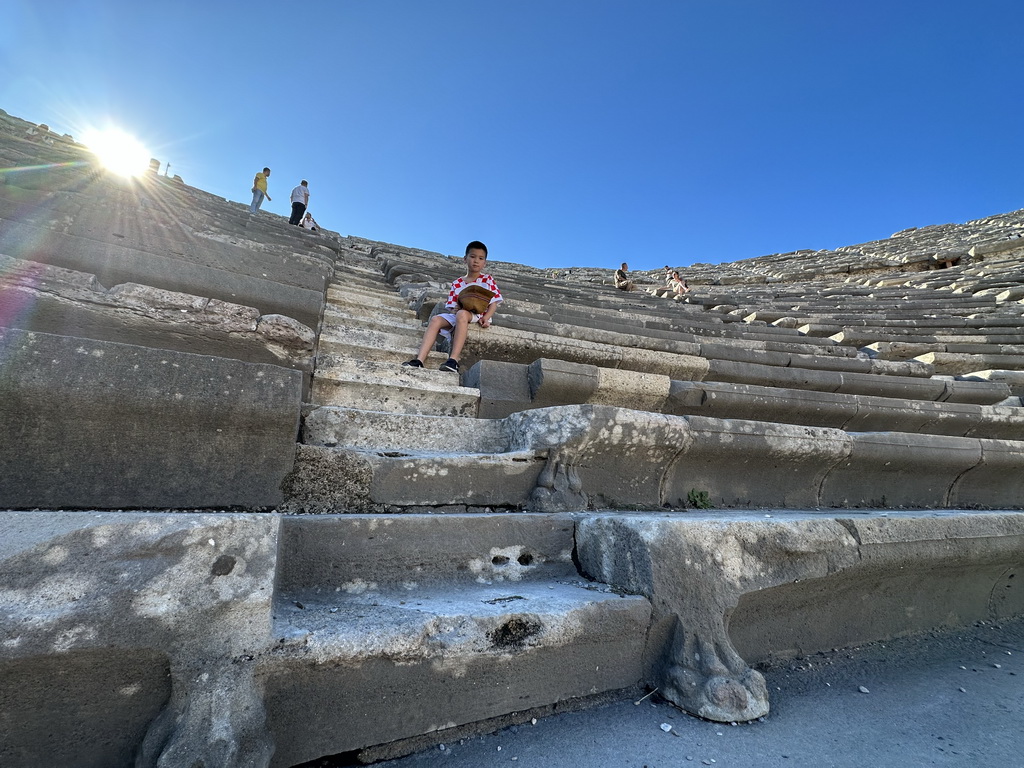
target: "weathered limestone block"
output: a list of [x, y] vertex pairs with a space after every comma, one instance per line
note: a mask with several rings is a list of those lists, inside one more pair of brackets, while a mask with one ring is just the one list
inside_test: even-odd
[[665, 412], [680, 415], [700, 415], [721, 418], [767, 421], [842, 429], [858, 412], [857, 397], [826, 392], [768, 387], [745, 384], [673, 381]]
[[[317, 324], [324, 302], [324, 290], [293, 285], [264, 276], [277, 257], [261, 253], [250, 271], [256, 274], [242, 274], [230, 268], [236, 265], [229, 263], [215, 266], [166, 255], [175, 249], [172, 243], [161, 253], [145, 252], [113, 243], [101, 243], [86, 237], [60, 236], [34, 225], [0, 220], [0, 240], [7, 254], [19, 258], [44, 260], [50, 264], [95, 275], [103, 285], [110, 286], [125, 283], [138, 283], [171, 291], [210, 297], [257, 308], [262, 313], [276, 313], [288, 315], [311, 327]], [[37, 246], [30, 251], [17, 246], [33, 242]]]
[[541, 358], [527, 366], [526, 373], [533, 407], [587, 402], [598, 388], [598, 366]]
[[795, 581], [744, 595], [730, 617], [729, 634], [746, 660], [754, 662], [890, 638], [900, 634], [1019, 616], [1024, 610], [1024, 593], [1015, 585], [1023, 567], [1024, 517], [1018, 513], [992, 512], [892, 513], [860, 513], [838, 519], [859, 542], [857, 565], [821, 578]]
[[580, 578], [572, 561], [574, 522], [564, 515], [478, 515], [304, 516], [283, 518], [275, 611], [275, 665], [267, 670], [267, 721], [278, 747], [271, 764], [282, 768], [313, 759], [590, 694], [634, 685], [644, 677], [643, 657], [650, 614], [650, 603], [642, 597], [618, 594]]
[[1024, 243], [1018, 238], [1012, 239], [996, 239], [976, 244], [969, 249], [968, 254], [977, 261], [985, 261], [987, 257], [994, 256], [997, 254], [1005, 254], [1020, 250], [1024, 250]]
[[531, 407], [532, 397], [527, 370], [525, 364], [491, 360], [480, 360], [464, 373], [462, 378], [464, 386], [478, 389], [480, 394], [478, 415], [482, 419], [499, 419], [511, 414]]
[[0, 508], [151, 508], [270, 507], [282, 500], [280, 482], [292, 468], [301, 404], [302, 373], [280, 367], [69, 337], [0, 328], [0, 421], [6, 428], [0, 446]]
[[[117, 513], [89, 512], [0, 512], [0, 712], [6, 738], [0, 744], [0, 762], [16, 765], [121, 765], [154, 766], [266, 766], [274, 747], [267, 735], [261, 683], [255, 666], [270, 644], [271, 607], [277, 546], [278, 517], [269, 515]], [[118, 687], [105, 677], [76, 673], [83, 660], [100, 660], [106, 669], [117, 670], [121, 660], [122, 656], [131, 674], [117, 673]], [[52, 727], [50, 716], [68, 706], [78, 707], [77, 739]], [[143, 728], [124, 728], [119, 716], [134, 701], [150, 719]], [[70, 673], [57, 696], [39, 695], [53, 685], [45, 672]], [[155, 683], [157, 698], [146, 687]]]
[[768, 713], [769, 703], [763, 679], [737, 652], [738, 645], [759, 660], [879, 640], [936, 626], [960, 626], [973, 621], [1017, 615], [1024, 609], [1024, 592], [1011, 588], [1024, 563], [1024, 515], [1009, 513], [910, 513], [834, 518], [822, 514], [776, 513], [771, 519], [722, 513], [688, 513], [684, 515], [584, 515], [579, 518], [576, 537], [578, 559], [585, 574], [652, 600], [652, 627], [668, 622], [673, 629], [653, 681], [660, 693], [690, 713], [720, 722], [750, 719]]
[[[901, 433], [854, 433], [849, 456], [829, 471], [820, 488], [820, 505], [835, 507], [949, 507], [949, 493], [955, 482], [964, 472], [977, 466], [981, 461], [983, 440], [969, 438]], [[1014, 500], [1006, 484], [1002, 483], [991, 494], [1001, 499], [1000, 505], [1014, 506], [1020, 499]], [[1024, 467], [1024, 443], [1020, 443], [1014, 455], [1017, 466]]]
[[230, 357], [251, 362], [269, 362], [307, 371], [312, 370], [315, 333], [294, 319], [278, 315], [261, 316], [257, 309], [223, 301], [131, 283], [116, 285], [108, 290], [92, 275], [43, 264], [0, 256], [0, 271], [7, 275], [0, 291], [0, 317], [7, 327], [195, 353]]
[[[478, 415], [479, 390], [459, 386], [459, 378], [449, 373], [431, 369], [402, 367], [394, 362], [325, 356], [318, 359], [317, 371], [313, 381], [311, 400], [315, 405], [353, 407], [366, 410], [474, 417]], [[404, 352], [406, 359], [410, 353]]]
[[980, 460], [962, 474], [951, 484], [945, 502], [950, 507], [967, 507], [978, 506], [992, 508], [1024, 506], [1024, 443], [1017, 441], [990, 439], [978, 440], [980, 449]]
[[[393, 431], [376, 451], [366, 442], [336, 449], [319, 448], [315, 462], [302, 451], [289, 493], [295, 499], [327, 498], [328, 488], [337, 487], [333, 511], [363, 511], [384, 506], [451, 505], [491, 506], [549, 512], [604, 508], [630, 509], [690, 506], [693, 494], [705, 494], [712, 505], [794, 508], [824, 506], [950, 506], [953, 487], [963, 473], [982, 464], [983, 451], [990, 445], [1002, 467], [1024, 467], [1024, 442], [901, 433], [849, 433], [838, 429], [696, 416], [675, 416], [597, 405], [573, 405], [522, 411], [492, 422], [436, 417], [432, 427], [418, 417], [403, 430], [374, 412], [351, 413], [367, 423], [356, 432], [367, 435], [380, 424]], [[1021, 504], [1016, 479], [999, 480], [994, 472], [991, 485], [964, 483], [957, 498], [961, 504], [980, 504], [1010, 508]], [[422, 429], [447, 436], [442, 446], [432, 447], [420, 439], [406, 443], [400, 435]], [[474, 434], [479, 428], [492, 437], [496, 428], [500, 435], [484, 452]], [[359, 472], [330, 468], [332, 461], [360, 467]], [[317, 481], [311, 485], [303, 465], [308, 463]], [[349, 488], [350, 477], [362, 477], [357, 487]]]
[[464, 375], [464, 384], [480, 389], [480, 416], [486, 418], [500, 418], [515, 412], [558, 405], [587, 403], [617, 406], [659, 412], [669, 396], [670, 380], [667, 376], [637, 371], [607, 368], [584, 364], [541, 358], [528, 365], [486, 360], [477, 363]]
[[702, 380], [708, 369], [708, 360], [697, 356], [644, 349], [623, 347], [501, 327], [500, 314], [494, 327], [486, 330], [472, 324], [469, 329], [469, 339], [461, 361], [468, 367], [485, 358], [529, 364], [540, 358], [560, 359], [568, 362], [657, 374], [683, 380]]
[[665, 375], [639, 371], [597, 368], [597, 387], [587, 401], [592, 404], [611, 405], [655, 412], [663, 411], [671, 386], [671, 379]]
[[974, 371], [964, 376], [968, 379], [974, 379], [993, 382], [1004, 383], [1007, 387], [1010, 395], [1019, 396], [1024, 395], [1024, 371], [997, 369], [986, 369], [988, 370]]
[[507, 441], [502, 429], [503, 422], [496, 419], [480, 419], [453, 422], [449, 419], [426, 415], [400, 414], [381, 412], [370, 413], [353, 409], [324, 406], [311, 409], [303, 421], [302, 442], [307, 445], [388, 451], [444, 452], [452, 449], [453, 443], [450, 427], [454, 424], [464, 425], [458, 436], [458, 449], [474, 453], [497, 452], [505, 450]]
[[960, 375], [967, 374], [980, 369], [1009, 369], [1024, 370], [1024, 356], [1016, 355], [984, 354], [966, 354], [930, 351], [915, 357], [914, 359], [933, 365], [938, 373], [949, 375]]
[[842, 429], [851, 432], [870, 432], [885, 431], [1015, 439], [1024, 435], [1024, 410], [1018, 408], [956, 403], [906, 400], [711, 382], [672, 382], [672, 393], [664, 411], [679, 415], [699, 415], [720, 418], [757, 420]]
[[674, 618], [674, 629], [654, 681], [662, 695], [685, 710], [707, 719], [725, 722], [756, 719], [769, 712], [768, 694], [762, 675], [749, 667], [735, 650], [727, 634], [729, 615], [742, 593], [801, 578], [824, 575], [856, 557], [856, 540], [840, 525], [833, 520], [809, 521], [803, 524], [756, 523], [742, 524], [709, 520], [684, 524], [677, 518], [630, 516], [588, 517], [578, 521], [577, 536], [578, 555], [584, 574], [651, 599], [653, 610], [652, 622]]

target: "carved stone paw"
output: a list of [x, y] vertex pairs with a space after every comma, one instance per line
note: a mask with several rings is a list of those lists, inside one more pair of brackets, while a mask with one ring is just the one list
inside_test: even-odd
[[530, 509], [540, 512], [578, 511], [587, 509], [589, 501], [582, 489], [582, 483], [575, 469], [567, 457], [553, 450], [549, 455], [545, 466], [538, 478], [537, 484], [530, 498]]
[[247, 665], [229, 665], [197, 674], [191, 669], [188, 674], [175, 674], [180, 689], [164, 710], [151, 724], [136, 759], [136, 768], [176, 768], [180, 766], [196, 766], [232, 768], [267, 768], [274, 750], [273, 740], [267, 730], [261, 687]]
[[669, 670], [659, 692], [670, 701], [686, 711], [708, 720], [723, 722], [736, 722], [752, 720], [767, 715], [769, 710], [768, 694], [763, 675], [749, 668], [739, 677], [716, 675], [708, 677], [691, 669], [675, 666]]
[[663, 696], [686, 711], [706, 719], [721, 722], [748, 721], [767, 715], [769, 710], [768, 692], [763, 676], [746, 665], [725, 638], [717, 642], [690, 636], [682, 644], [684, 651], [673, 656], [678, 660], [666, 666], [659, 688]]

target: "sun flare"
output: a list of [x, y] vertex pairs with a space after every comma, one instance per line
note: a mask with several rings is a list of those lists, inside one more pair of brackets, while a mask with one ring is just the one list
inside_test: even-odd
[[108, 128], [90, 131], [82, 136], [82, 141], [97, 157], [106, 169], [121, 176], [137, 176], [148, 170], [151, 152], [137, 139], [119, 128]]

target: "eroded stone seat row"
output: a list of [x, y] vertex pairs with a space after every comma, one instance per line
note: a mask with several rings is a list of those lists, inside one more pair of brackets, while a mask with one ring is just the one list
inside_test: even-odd
[[[290, 502], [296, 511], [383, 511], [393, 508], [496, 508], [550, 511], [640, 507], [652, 508], [693, 506], [697, 497], [712, 505], [792, 508], [890, 506], [948, 508], [1017, 506], [1024, 487], [1024, 443], [1012, 440], [894, 432], [846, 432], [836, 429], [742, 420], [661, 414], [597, 405], [574, 405], [515, 412], [486, 429], [493, 442], [484, 448], [463, 418], [403, 415], [346, 411], [335, 419], [330, 408], [316, 408], [305, 418], [304, 437], [288, 487]], [[445, 437], [431, 450], [405, 436], [423, 433]], [[366, 433], [376, 436], [377, 449], [366, 445]]]

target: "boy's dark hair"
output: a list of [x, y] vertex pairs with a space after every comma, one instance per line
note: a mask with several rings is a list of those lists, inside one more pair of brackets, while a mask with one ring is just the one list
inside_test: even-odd
[[487, 257], [488, 251], [486, 245], [479, 241], [471, 241], [466, 247], [465, 255], [469, 254], [470, 250], [477, 249], [482, 250]]
[[263, 170], [264, 173], [270, 172], [271, 169], [268, 167], [264, 167]]

